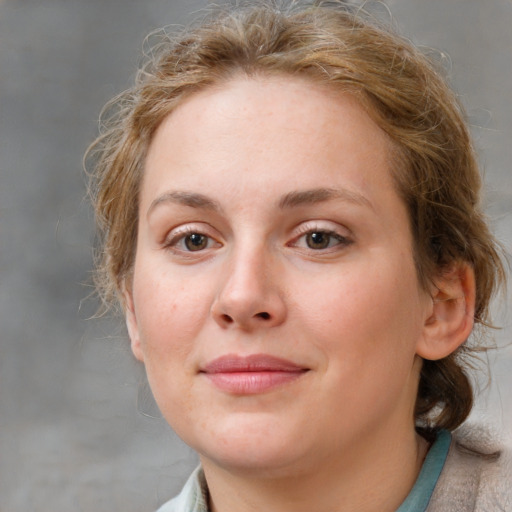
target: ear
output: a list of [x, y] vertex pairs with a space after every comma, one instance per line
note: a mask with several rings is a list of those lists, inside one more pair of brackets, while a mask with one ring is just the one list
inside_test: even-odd
[[430, 309], [427, 313], [422, 336], [417, 347], [417, 354], [425, 359], [432, 360], [442, 359], [452, 353], [468, 339], [474, 325], [475, 297], [476, 291], [474, 270], [468, 263], [458, 262], [443, 270], [441, 274], [435, 280], [432, 288]]
[[139, 330], [136, 315], [132, 291], [130, 286], [126, 282], [123, 288], [123, 293], [125, 309], [125, 319], [128, 332], [131, 342], [131, 348], [134, 355], [139, 361], [144, 361], [143, 351], [141, 345]]

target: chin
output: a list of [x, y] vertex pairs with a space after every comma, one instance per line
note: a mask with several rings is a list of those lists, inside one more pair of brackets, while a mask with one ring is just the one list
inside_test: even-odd
[[239, 473], [273, 477], [287, 474], [292, 468], [296, 469], [301, 457], [300, 451], [304, 451], [304, 446], [299, 438], [292, 431], [282, 428], [274, 418], [249, 418], [228, 421], [225, 425], [218, 425], [217, 428], [212, 428], [202, 434], [196, 433], [197, 437], [193, 440], [188, 437], [185, 441], [199, 453], [203, 465], [211, 464], [229, 471], [235, 471]]
[[220, 453], [212, 452], [200, 454], [200, 457], [203, 467], [213, 466], [224, 469], [225, 471], [238, 474], [239, 476], [277, 479], [296, 475], [299, 469], [298, 458], [289, 453], [283, 456], [281, 452], [277, 452], [272, 445], [263, 447], [255, 446], [250, 449], [237, 450], [235, 446], [232, 450], [225, 450]]

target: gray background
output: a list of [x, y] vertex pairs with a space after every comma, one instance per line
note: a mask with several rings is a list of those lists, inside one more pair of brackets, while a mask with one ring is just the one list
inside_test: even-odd
[[[101, 107], [107, 99], [130, 84], [139, 60], [142, 39], [147, 32], [164, 24], [185, 22], [206, 1], [121, 0], [0, 0], [0, 473], [0, 511], [150, 511], [178, 490], [196, 458], [167, 427], [152, 402], [140, 367], [133, 362], [121, 323], [111, 320], [86, 320], [95, 310], [94, 302], [86, 301], [91, 266], [90, 249], [93, 238], [92, 216], [86, 203], [81, 163], [83, 152], [96, 133], [96, 122]], [[512, 248], [512, 37], [512, 0], [388, 0], [387, 4], [403, 32], [420, 44], [445, 51], [451, 78], [467, 107], [488, 186], [487, 205], [495, 230], [510, 255]], [[505, 348], [490, 355], [493, 377], [490, 387], [482, 392], [474, 415], [512, 432], [512, 348]], [[512, 339], [510, 305], [500, 309], [498, 321], [506, 327], [495, 336], [501, 345]]]

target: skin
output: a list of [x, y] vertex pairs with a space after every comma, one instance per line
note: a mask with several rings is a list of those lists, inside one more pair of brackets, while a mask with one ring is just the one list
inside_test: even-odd
[[[408, 215], [391, 178], [390, 141], [354, 98], [292, 77], [255, 78], [237, 77], [219, 87], [206, 89], [185, 100], [158, 128], [148, 153], [140, 200], [140, 219], [133, 277], [126, 290], [127, 323], [135, 356], [144, 363], [155, 398], [169, 424], [199, 454], [209, 486], [212, 511], [248, 510], [394, 511], [412, 488], [428, 446], [415, 432], [413, 414], [422, 357], [442, 358], [462, 343], [471, 329], [472, 273], [463, 265], [438, 282], [438, 291], [422, 289], [417, 280]], [[307, 370], [297, 379], [258, 394], [238, 394], [219, 389], [201, 372], [208, 363], [225, 354], [267, 354], [288, 360]], [[311, 246], [312, 233], [327, 246]]]

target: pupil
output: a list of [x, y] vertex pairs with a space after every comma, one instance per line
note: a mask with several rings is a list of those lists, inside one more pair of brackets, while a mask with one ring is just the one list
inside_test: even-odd
[[328, 247], [329, 241], [329, 235], [321, 232], [314, 232], [307, 235], [307, 243], [310, 248], [320, 249]]
[[196, 251], [202, 249], [207, 246], [206, 245], [206, 237], [203, 235], [196, 233], [192, 233], [194, 234], [191, 234], [186, 238], [185, 243], [188, 249], [192, 251]]

